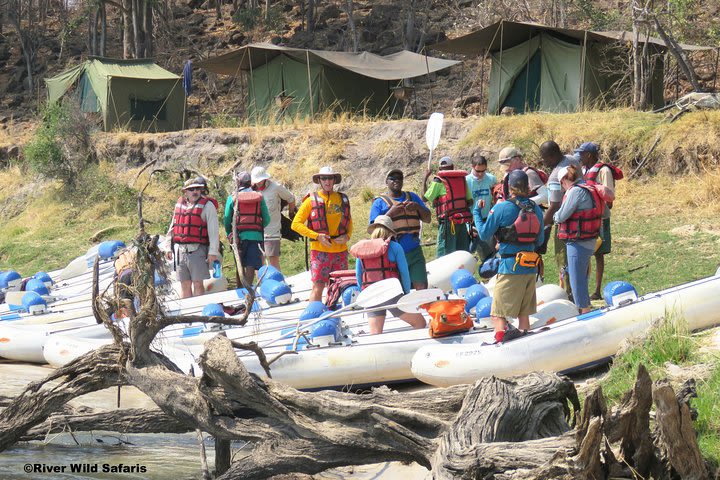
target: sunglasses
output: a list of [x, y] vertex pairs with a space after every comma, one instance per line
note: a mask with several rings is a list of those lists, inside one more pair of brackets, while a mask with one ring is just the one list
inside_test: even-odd
[[317, 178], [321, 181], [335, 180], [335, 176], [320, 176]]
[[186, 189], [188, 191], [200, 191], [204, 188], [202, 187], [191, 187]]
[[474, 167], [474, 171], [478, 173], [483, 173], [487, 171], [487, 167], [485, 167], [481, 169], [475, 168]]
[[387, 176], [387, 181], [396, 182], [403, 181], [403, 177], [393, 176], [389, 176], [388, 178]]

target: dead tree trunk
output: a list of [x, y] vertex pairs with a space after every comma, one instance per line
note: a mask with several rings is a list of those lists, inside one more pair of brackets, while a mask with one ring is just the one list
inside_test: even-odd
[[669, 50], [672, 54], [688, 80], [692, 85], [695, 92], [701, 91], [701, 87], [697, 76], [686, 53], [675, 40], [672, 36], [667, 33], [661, 24], [656, 14], [654, 15], [653, 20], [656, 29], [658, 33], [664, 41]]

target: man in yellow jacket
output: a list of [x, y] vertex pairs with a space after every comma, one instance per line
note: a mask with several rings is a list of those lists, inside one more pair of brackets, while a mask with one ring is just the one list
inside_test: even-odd
[[292, 229], [301, 235], [310, 238], [310, 269], [313, 286], [309, 301], [316, 301], [322, 300], [322, 293], [329, 280], [331, 271], [348, 269], [348, 258], [347, 243], [352, 233], [352, 224], [349, 199], [345, 194], [334, 191], [334, 186], [342, 181], [341, 175], [335, 172], [331, 167], [326, 166], [321, 168], [319, 172], [312, 177], [314, 183], [319, 185], [320, 189], [309, 194], [302, 202], [292, 222]]

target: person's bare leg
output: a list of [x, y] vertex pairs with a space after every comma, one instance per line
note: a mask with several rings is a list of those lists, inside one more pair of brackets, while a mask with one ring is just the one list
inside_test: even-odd
[[280, 271], [280, 257], [278, 256], [268, 256], [267, 259], [268, 263], [279, 271]]
[[202, 280], [198, 281], [192, 281], [193, 292], [192, 296], [200, 296], [205, 294], [205, 289], [204, 284]]
[[243, 278], [247, 285], [252, 285], [255, 275], [255, 269], [252, 267], [244, 267], [243, 270]]
[[192, 287], [192, 281], [188, 280], [186, 281], [182, 281], [180, 282], [181, 290], [181, 298], [188, 298], [193, 296]]
[[322, 295], [326, 285], [325, 282], [314, 282], [312, 288], [309, 299], [309, 301], [322, 301]]
[[427, 324], [425, 319], [423, 315], [419, 313], [414, 314], [412, 313], [406, 313], [402, 315], [399, 318], [411, 325], [413, 329], [418, 329], [425, 328]]
[[416, 290], [423, 290], [428, 288], [428, 284], [423, 282], [412, 282], [412, 287]]
[[519, 330], [526, 331], [530, 329], [530, 324], [529, 315], [520, 315], [522, 316], [518, 316], [518, 326]]
[[383, 331], [385, 319], [385, 314], [380, 315], [368, 315], [368, 321], [370, 333], [372, 335], [381, 334]]
[[495, 335], [495, 340], [498, 341], [499, 332], [504, 332], [507, 328], [507, 322], [505, 318], [497, 316], [490, 316], [493, 324]]
[[600, 297], [600, 294], [604, 272], [604, 254], [595, 254], [596, 264], [596, 288], [594, 294], [595, 297]]

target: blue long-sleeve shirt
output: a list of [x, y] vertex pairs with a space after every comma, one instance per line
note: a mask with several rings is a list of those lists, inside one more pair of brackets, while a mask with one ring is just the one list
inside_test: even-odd
[[[396, 263], [400, 276], [400, 282], [405, 293], [409, 292], [411, 288], [411, 282], [407, 263], [404, 251], [401, 245], [394, 241], [389, 242], [388, 257], [390, 261]], [[358, 286], [362, 289], [362, 274], [363, 272], [362, 263], [359, 259], [356, 263], [356, 278]]]
[[[559, 224], [568, 220], [573, 213], [580, 210], [586, 210], [594, 208], [594, 202], [591, 194], [584, 189], [575, 186], [586, 183], [579, 179], [567, 192], [564, 197], [561, 205], [558, 211], [554, 214], [553, 219], [555, 223]], [[592, 238], [593, 239], [581, 240], [568, 239], [569, 242], [577, 242], [577, 244], [585, 248], [594, 250], [596, 239]]]
[[[517, 218], [520, 210], [512, 201], [502, 201], [494, 206], [490, 211], [487, 219], [478, 230], [479, 236], [482, 240], [486, 241], [490, 240], [500, 228], [509, 226], [513, 224]], [[499, 252], [501, 256], [506, 255], [513, 255], [522, 251], [532, 251], [535, 247], [539, 247], [544, 242], [544, 227], [542, 210], [535, 204], [534, 211], [540, 223], [540, 231], [533, 245], [524, 246], [508, 243], [500, 243]], [[514, 257], [501, 259], [500, 265], [498, 273], [503, 274], [523, 274], [536, 273], [538, 269], [528, 267], [516, 266]], [[529, 202], [529, 199], [522, 197], [516, 197], [519, 201], [524, 203]]]

